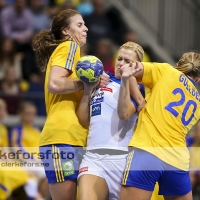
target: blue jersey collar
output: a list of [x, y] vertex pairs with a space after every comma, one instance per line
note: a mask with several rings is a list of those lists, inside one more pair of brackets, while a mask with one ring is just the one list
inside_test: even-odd
[[115, 75], [109, 72], [106, 72], [106, 75], [107, 73], [110, 77], [110, 80], [119, 84], [121, 83], [121, 80], [116, 78]]
[[192, 82], [194, 86], [196, 86], [196, 82], [191, 78], [188, 76], [186, 77]]

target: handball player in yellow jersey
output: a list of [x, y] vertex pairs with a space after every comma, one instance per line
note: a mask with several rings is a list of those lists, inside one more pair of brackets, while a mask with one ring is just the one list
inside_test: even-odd
[[[33, 41], [33, 48], [35, 51], [38, 64], [42, 71], [46, 71], [45, 84], [45, 98], [47, 117], [40, 139], [40, 156], [44, 164], [46, 175], [48, 179], [50, 191], [53, 200], [74, 200], [76, 197], [76, 181], [78, 173], [79, 164], [78, 157], [81, 147], [85, 145], [88, 130], [81, 126], [75, 113], [76, 107], [81, 98], [83, 86], [82, 82], [78, 80], [74, 71], [76, 64], [80, 57], [80, 47], [86, 43], [87, 33], [88, 30], [80, 14], [74, 10], [68, 9], [61, 12], [53, 18], [52, 26], [51, 30], [43, 30], [36, 35]], [[105, 86], [104, 83], [108, 82], [109, 76], [104, 74], [101, 80], [101, 86]]]
[[[144, 109], [140, 113], [136, 130], [130, 142], [129, 146], [134, 147], [134, 153], [130, 153], [127, 162], [122, 181], [120, 200], [150, 200], [156, 182], [159, 182], [159, 194], [163, 195], [166, 200], [192, 200], [191, 184], [189, 174], [189, 153], [186, 144], [185, 137], [188, 132], [197, 122], [200, 118], [200, 96], [195, 86], [200, 80], [200, 54], [195, 52], [188, 52], [183, 55], [175, 66], [175, 68], [166, 63], [137, 63], [127, 64], [122, 67], [122, 75], [121, 88], [119, 98], [119, 103], [123, 101], [124, 109], [128, 109], [128, 102], [124, 101], [127, 94], [128, 87], [129, 79], [132, 75], [136, 77], [137, 81], [142, 83], [151, 90], [151, 94]], [[118, 107], [119, 111], [123, 107]]]

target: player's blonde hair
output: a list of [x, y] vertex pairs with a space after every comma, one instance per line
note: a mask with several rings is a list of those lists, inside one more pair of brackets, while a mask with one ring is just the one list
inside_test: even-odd
[[127, 49], [131, 50], [136, 53], [137, 57], [139, 62], [142, 62], [143, 60], [144, 55], [144, 51], [142, 47], [138, 44], [133, 42], [128, 42], [124, 43], [122, 46], [121, 45], [119, 49]]
[[37, 63], [41, 71], [45, 71], [48, 63], [48, 61], [51, 55], [58, 45], [63, 42], [69, 40], [73, 40], [73, 39], [70, 35], [69, 38], [63, 38], [62, 29], [68, 27], [70, 27], [69, 26], [71, 22], [70, 18], [76, 15], [81, 15], [78, 11], [70, 9], [67, 9], [62, 11], [53, 18], [53, 20], [51, 30], [43, 30], [36, 34], [36, 35], [33, 40], [33, 50], [35, 50]]
[[188, 52], [183, 54], [183, 55], [179, 60], [176, 65], [175, 68], [180, 71], [187, 75], [194, 77], [196, 77], [200, 75], [200, 54], [196, 52], [192, 51], [193, 52]]

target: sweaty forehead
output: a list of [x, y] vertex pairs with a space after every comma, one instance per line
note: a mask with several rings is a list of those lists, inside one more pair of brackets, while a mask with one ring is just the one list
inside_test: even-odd
[[123, 58], [133, 60], [131, 59], [136, 58], [136, 53], [133, 51], [129, 49], [125, 49], [123, 48], [119, 50], [118, 56], [123, 57]]
[[75, 15], [70, 18], [70, 23], [75, 23], [73, 24], [82, 23], [84, 22], [82, 16], [78, 14]]

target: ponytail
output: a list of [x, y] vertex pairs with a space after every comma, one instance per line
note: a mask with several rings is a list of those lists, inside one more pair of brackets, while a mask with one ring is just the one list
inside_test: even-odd
[[191, 76], [196, 77], [200, 75], [200, 54], [195, 52], [186, 52], [188, 53], [184, 53], [182, 57], [180, 58], [175, 67], [176, 69], [180, 71], [186, 75], [187, 75]]
[[43, 72], [45, 71], [50, 57], [53, 52], [59, 44], [66, 40], [55, 40], [52, 32], [50, 31], [52, 30], [43, 30], [36, 34], [36, 35], [33, 40], [32, 46], [33, 44], [33, 50], [35, 51], [36, 55], [36, 57], [37, 63], [41, 71]]

